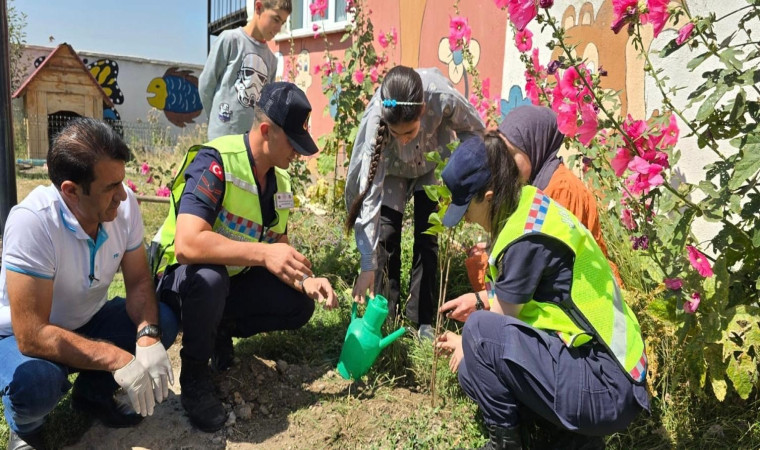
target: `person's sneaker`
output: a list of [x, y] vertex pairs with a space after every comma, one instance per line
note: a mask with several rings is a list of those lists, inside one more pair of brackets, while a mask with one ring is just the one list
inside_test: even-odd
[[225, 371], [233, 365], [234, 359], [234, 350], [232, 336], [228, 327], [220, 326], [215, 341], [214, 350], [211, 359], [211, 366], [214, 371], [219, 372]]
[[435, 338], [435, 331], [433, 327], [429, 324], [421, 324], [418, 329], [418, 336], [420, 340], [425, 341], [433, 341]]
[[217, 396], [208, 365], [183, 360], [180, 375], [181, 403], [187, 413], [192, 424], [199, 429], [205, 432], [214, 432], [222, 428], [228, 418], [221, 401]]
[[112, 393], [108, 394], [97, 393], [91, 391], [81, 383], [75, 382], [72, 390], [71, 399], [72, 408], [83, 412], [101, 421], [106, 427], [115, 428], [125, 428], [134, 426], [138, 424], [142, 421], [143, 417], [134, 411], [131, 406], [123, 403], [117, 402]]
[[520, 427], [517, 426], [509, 428], [494, 426], [488, 426], [489, 436], [489, 441], [482, 447], [478, 450], [519, 450], [523, 448]]
[[8, 450], [46, 450], [47, 448], [45, 445], [40, 427], [39, 429], [34, 432], [26, 434], [18, 434], [11, 429], [7, 447]]

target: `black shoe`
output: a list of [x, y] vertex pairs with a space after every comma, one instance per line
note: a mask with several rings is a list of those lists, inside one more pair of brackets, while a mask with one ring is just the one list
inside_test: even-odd
[[107, 427], [112, 428], [125, 428], [134, 426], [138, 424], [142, 421], [143, 417], [139, 414], [132, 410], [131, 406], [117, 402], [112, 394], [108, 395], [98, 394], [87, 392], [85, 388], [80, 388], [76, 382], [71, 397], [71, 404], [73, 408], [86, 413], [99, 420]]
[[495, 426], [488, 426], [489, 436], [489, 441], [479, 450], [518, 450], [522, 449], [522, 441], [520, 427], [518, 426], [508, 428]]
[[234, 350], [231, 332], [229, 328], [222, 325], [217, 332], [217, 335], [215, 339], [214, 351], [211, 358], [211, 368], [217, 372], [221, 372], [227, 370], [233, 365], [234, 359]]
[[10, 432], [7, 449], [10, 450], [46, 450], [47, 448], [44, 443], [41, 430], [41, 428], [35, 432], [21, 435], [11, 431]]
[[227, 415], [222, 404], [215, 391], [208, 365], [183, 360], [180, 374], [181, 396], [181, 402], [189, 417], [192, 424], [199, 429], [205, 432], [214, 432], [222, 428], [227, 419]]
[[599, 436], [588, 436], [565, 430], [563, 431], [554, 435], [545, 450], [604, 450], [606, 445], [603, 437]]

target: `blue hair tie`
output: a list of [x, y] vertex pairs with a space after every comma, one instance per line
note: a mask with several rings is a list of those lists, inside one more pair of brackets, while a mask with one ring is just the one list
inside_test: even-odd
[[404, 105], [405, 106], [416, 106], [421, 105], [424, 103], [422, 102], [404, 102], [398, 101], [394, 99], [383, 99], [381, 104], [385, 107], [392, 108], [398, 106]]

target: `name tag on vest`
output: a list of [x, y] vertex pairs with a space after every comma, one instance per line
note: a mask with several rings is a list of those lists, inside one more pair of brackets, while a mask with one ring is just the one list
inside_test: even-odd
[[292, 193], [275, 193], [275, 209], [292, 209], [294, 206], [294, 199]]

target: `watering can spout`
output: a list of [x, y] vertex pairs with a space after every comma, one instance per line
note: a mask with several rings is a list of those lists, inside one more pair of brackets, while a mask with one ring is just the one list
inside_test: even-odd
[[401, 328], [381, 339], [379, 343], [379, 346], [381, 350], [389, 345], [404, 334], [406, 330], [405, 327], [401, 327]]

